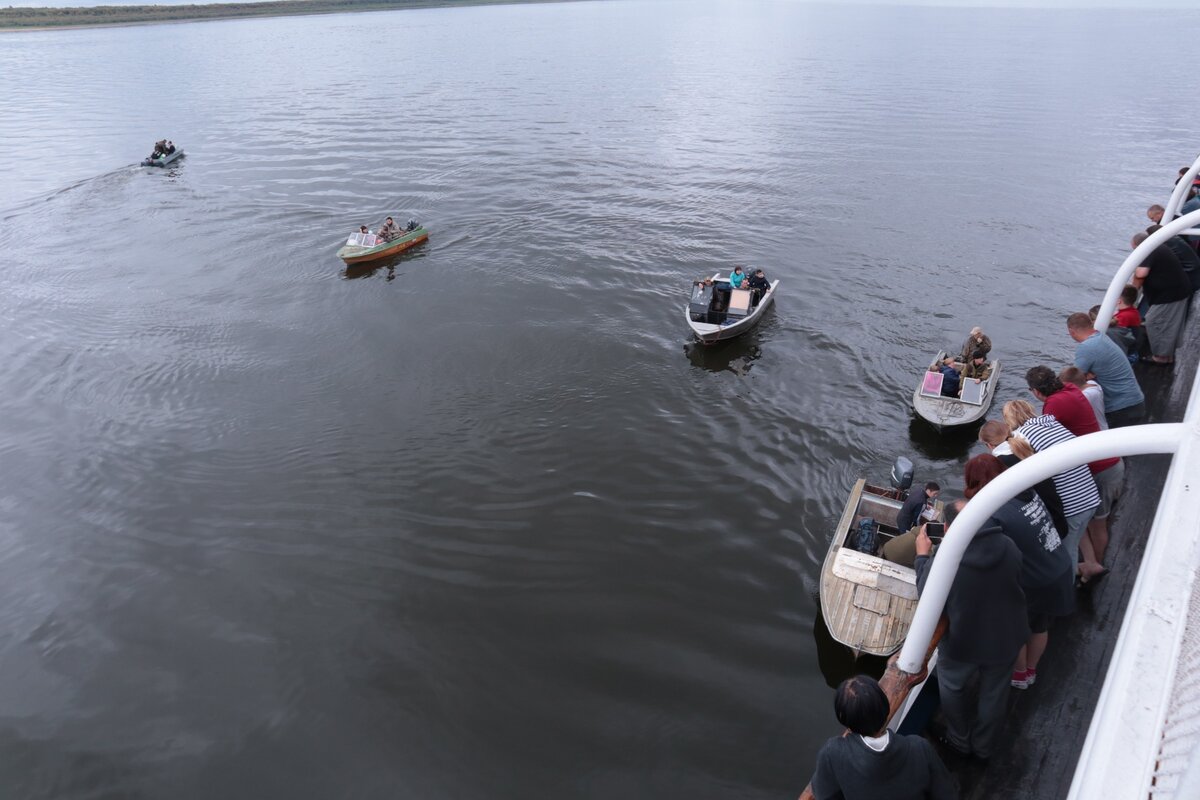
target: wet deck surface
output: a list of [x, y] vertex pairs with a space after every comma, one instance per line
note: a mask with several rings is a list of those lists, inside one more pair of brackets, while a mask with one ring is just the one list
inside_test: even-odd
[[[1038, 668], [1038, 682], [1026, 691], [1013, 690], [1001, 748], [987, 766], [949, 764], [960, 781], [964, 800], [990, 800], [997, 798], [1048, 800], [1066, 797], [1104, 680], [1145, 547], [1170, 462], [1169, 456], [1144, 456], [1127, 459], [1126, 487], [1110, 522], [1110, 543], [1105, 562], [1112, 572], [1093, 588], [1080, 591], [1076, 613], [1051, 630], [1050, 645]], [[1148, 404], [1148, 422], [1176, 422], [1182, 420], [1196, 371], [1196, 360], [1200, 353], [1200, 314], [1192, 314], [1174, 369], [1146, 366], [1135, 367]]]

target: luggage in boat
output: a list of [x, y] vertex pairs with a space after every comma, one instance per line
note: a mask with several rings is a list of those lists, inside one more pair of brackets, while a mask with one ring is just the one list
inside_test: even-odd
[[854, 550], [871, 555], [875, 555], [878, 545], [878, 524], [873, 518], [865, 518], [860, 521], [854, 539]]

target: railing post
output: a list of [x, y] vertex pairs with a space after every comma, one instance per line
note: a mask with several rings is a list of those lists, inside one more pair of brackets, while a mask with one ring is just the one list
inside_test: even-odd
[[920, 672], [924, 654], [944, 609], [946, 600], [964, 552], [980, 527], [1003, 503], [1017, 494], [1058, 473], [1102, 458], [1159, 453], [1174, 453], [1184, 433], [1182, 423], [1131, 426], [1093, 433], [1056, 445], [1012, 466], [993, 480], [968, 503], [954, 521], [938, 550], [898, 661], [899, 668], [906, 672]]
[[[1148, 239], [1140, 244], [1125, 258], [1104, 295], [1104, 302], [1100, 304], [1100, 312], [1096, 319], [1096, 329], [1102, 333], [1108, 330], [1108, 324], [1117, 309], [1117, 301], [1133, 273], [1154, 249], [1171, 237], [1195, 225], [1200, 225], [1200, 211], [1194, 211], [1167, 223], [1150, 235]], [[1164, 211], [1163, 219], [1168, 218]]]

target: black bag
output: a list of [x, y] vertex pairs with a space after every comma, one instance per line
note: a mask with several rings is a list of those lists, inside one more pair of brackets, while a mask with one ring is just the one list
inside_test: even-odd
[[875, 555], [878, 544], [877, 540], [878, 524], [873, 518], [864, 518], [859, 523], [857, 531], [854, 534], [853, 545], [853, 549], [866, 554]]

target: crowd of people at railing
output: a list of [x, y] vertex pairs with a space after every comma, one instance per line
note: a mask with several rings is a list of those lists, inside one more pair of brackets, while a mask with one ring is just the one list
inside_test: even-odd
[[[996, 750], [1011, 689], [1023, 690], [1035, 684], [1053, 621], [1072, 614], [1077, 592], [1093, 586], [1107, 574], [1108, 521], [1124, 485], [1125, 465], [1122, 458], [1104, 458], [1061, 472], [1008, 500], [984, 523], [966, 549], [946, 601], [947, 629], [938, 646], [937, 677], [943, 723], [930, 732], [945, 759], [987, 761]], [[1132, 365], [1139, 362], [1154, 368], [1170, 368], [1181, 342], [1193, 293], [1200, 288], [1200, 236], [1176, 236], [1150, 251], [1136, 268], [1105, 333], [1095, 329], [1098, 307], [1066, 317], [1067, 334], [1076, 342], [1073, 363], [1058, 369], [1036, 364], [1024, 373], [1028, 389], [1041, 408], [1023, 399], [1005, 402], [1000, 418], [984, 422], [977, 436], [988, 452], [971, 457], [964, 468], [964, 497], [945, 504], [945, 536], [967, 501], [1010, 466], [1041, 451], [1097, 431], [1142, 423], [1146, 414], [1145, 396]], [[958, 795], [933, 751], [890, 731], [877, 713], [879, 686], [862, 674], [842, 683], [835, 698], [835, 711], [848, 732], [827, 742], [820, 752], [810, 788], [818, 800], [948, 799]], [[930, 481], [904, 507], [899, 516], [915, 527], [905, 539], [906, 557], [884, 556], [896, 561], [911, 559], [922, 591], [935, 556], [922, 511], [931, 507], [941, 488]], [[1156, 205], [1146, 211], [1152, 226], [1132, 239], [1134, 249], [1161, 226], [1164, 208]], [[1200, 209], [1199, 178], [1186, 193], [1181, 215]], [[961, 356], [964, 362], [980, 345], [968, 341]], [[891, 780], [903, 763], [905, 782]]]

